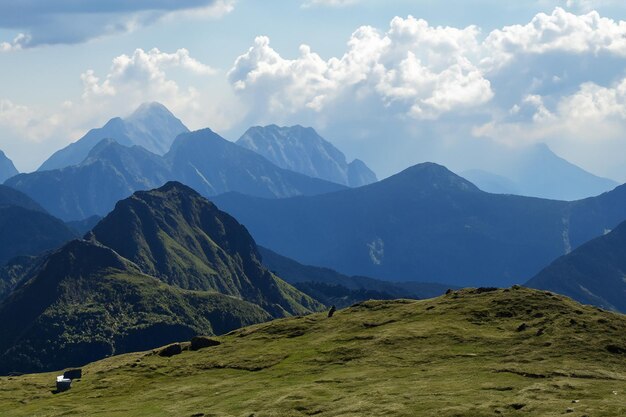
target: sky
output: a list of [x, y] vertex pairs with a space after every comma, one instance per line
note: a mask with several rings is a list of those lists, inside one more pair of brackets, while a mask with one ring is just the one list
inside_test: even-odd
[[457, 170], [479, 168], [484, 158], [497, 158], [501, 149], [512, 151], [544, 142], [557, 154], [595, 174], [626, 183], [626, 4], [616, 0], [526, 0], [518, 2], [491, 0], [191, 0], [84, 1], [66, 0], [0, 0], [0, 147], [24, 173], [34, 170], [52, 153], [116, 116], [127, 117], [141, 102], [160, 101], [192, 129], [208, 127], [234, 141], [250, 126], [271, 124], [312, 126], [350, 158], [361, 158], [383, 178], [419, 162], [436, 161]]

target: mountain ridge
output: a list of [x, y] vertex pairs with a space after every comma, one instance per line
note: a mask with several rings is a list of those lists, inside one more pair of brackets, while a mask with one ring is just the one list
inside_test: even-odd
[[298, 125], [283, 128], [273, 124], [264, 127], [258, 126], [251, 127], [237, 140], [237, 144], [260, 154], [281, 168], [288, 169], [311, 177], [318, 178], [352, 187], [357, 187], [377, 181], [376, 175], [367, 167], [363, 161], [357, 160], [347, 163], [345, 155], [329, 142], [324, 139], [312, 128]]
[[348, 275], [374, 276], [390, 280], [437, 282], [460, 286], [469, 285], [503, 286], [526, 281], [557, 257], [612, 228], [626, 218], [623, 208], [626, 203], [626, 185], [596, 197], [571, 202], [485, 193], [468, 181], [437, 164], [427, 163], [414, 166], [396, 175], [367, 186], [316, 196], [273, 200], [257, 199], [236, 194], [224, 194], [213, 199], [219, 207], [231, 213], [250, 230], [259, 244], [304, 264], [323, 266]]
[[277, 277], [261, 265], [255, 242], [244, 227], [187, 186], [173, 181], [158, 189], [138, 192], [122, 201], [81, 240], [74, 240], [37, 261], [32, 268], [25, 269], [15, 288], [0, 304], [0, 373], [49, 370], [59, 367], [74, 366], [116, 353], [147, 349], [199, 334], [223, 333], [247, 324], [320, 310], [322, 305]]
[[51, 155], [40, 167], [37, 171], [50, 171], [80, 164], [94, 147], [104, 139], [113, 139], [125, 146], [139, 145], [151, 152], [162, 155], [168, 151], [171, 144], [177, 135], [189, 131], [185, 125], [160, 103], [153, 102], [140, 105], [131, 115], [124, 119], [117, 117], [110, 119], [103, 127], [92, 129], [79, 139]]

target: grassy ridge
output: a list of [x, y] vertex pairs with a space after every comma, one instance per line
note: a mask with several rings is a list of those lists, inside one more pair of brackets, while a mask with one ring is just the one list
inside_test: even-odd
[[3, 416], [59, 416], [63, 415], [116, 416], [341, 416], [549, 416], [626, 416], [626, 317], [585, 306], [553, 294], [521, 288], [481, 293], [475, 290], [463, 290], [431, 300], [369, 301], [338, 312], [331, 319], [322, 314], [278, 320], [238, 330], [220, 338], [222, 345], [163, 359], [151, 352], [122, 355], [85, 366], [82, 379], [68, 393], [51, 394], [55, 373], [0, 378], [0, 409]]

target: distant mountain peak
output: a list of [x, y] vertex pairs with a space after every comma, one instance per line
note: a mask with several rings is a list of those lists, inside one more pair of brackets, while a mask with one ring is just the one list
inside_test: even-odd
[[113, 138], [119, 143], [126, 146], [137, 145], [142, 147], [153, 153], [163, 155], [169, 150], [174, 140], [179, 134], [188, 132], [188, 128], [162, 104], [155, 102], [141, 104], [132, 114], [125, 118], [115, 117], [111, 119], [101, 128], [92, 129], [79, 140], [56, 152], [46, 161], [41, 166], [37, 171], [52, 170], [80, 164], [88, 156], [90, 151], [104, 138]]
[[162, 104], [158, 102], [147, 102], [142, 104], [132, 113], [123, 120], [127, 122], [131, 122], [148, 118], [157, 117], [168, 117], [176, 119], [174, 115], [167, 107]]
[[480, 192], [479, 188], [469, 181], [454, 173], [444, 166], [431, 162], [425, 162], [410, 167], [393, 176], [386, 179], [380, 182], [394, 183], [398, 183], [409, 188], [425, 190], [429, 189], [442, 191], [449, 190], [453, 190], [471, 192]]
[[5, 154], [1, 149], [0, 151], [0, 183], [3, 183], [7, 179], [16, 175], [19, 173], [15, 167], [13, 163]]
[[258, 153], [283, 169], [288, 169], [308, 176], [322, 179], [344, 185], [355, 187], [378, 181], [375, 174], [363, 163], [348, 164], [345, 155], [334, 146], [319, 135], [314, 128], [299, 125], [287, 126], [278, 126], [273, 124], [264, 127], [256, 126], [248, 129], [237, 142], [237, 144]]

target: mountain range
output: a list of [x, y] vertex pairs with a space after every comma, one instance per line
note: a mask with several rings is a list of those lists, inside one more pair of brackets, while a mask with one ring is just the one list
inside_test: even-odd
[[13, 163], [4, 153], [5, 152], [0, 151], [0, 183], [3, 183], [7, 179], [13, 176], [19, 174]]
[[306, 128], [299, 125], [288, 127], [280, 127], [276, 125], [270, 125], [264, 127], [256, 126], [249, 129], [242, 135], [237, 144], [260, 154], [281, 168], [288, 169], [311, 177], [318, 178], [352, 187], [357, 187], [369, 184], [377, 181], [376, 175], [361, 161], [357, 159], [348, 164], [344, 154], [329, 142], [324, 139], [312, 128]]
[[580, 302], [626, 313], [626, 222], [622, 222], [615, 229], [604, 235], [582, 245], [572, 252], [557, 259], [529, 281], [526, 285], [533, 288], [544, 289], [566, 295]]
[[372, 276], [389, 280], [445, 283], [458, 286], [473, 285], [505, 286], [515, 282], [523, 283], [556, 258], [612, 228], [626, 218], [626, 186], [621, 186], [610, 192], [597, 197], [571, 202], [487, 193], [438, 164], [426, 163], [411, 168], [372, 185], [316, 196], [271, 200], [231, 193], [213, 198], [217, 205], [232, 214], [249, 229], [259, 244], [302, 263], [332, 268], [347, 275]]
[[112, 139], [101, 140], [89, 153], [86, 159], [80, 164], [60, 169], [18, 175], [8, 180], [6, 184], [29, 195], [52, 214], [66, 221], [76, 221], [95, 215], [104, 216], [112, 209], [117, 201], [127, 197], [135, 191], [158, 187], [170, 180], [180, 181], [194, 188], [204, 195], [209, 196], [228, 191], [236, 191], [264, 197], [285, 197], [303, 194], [308, 195], [340, 190], [343, 186], [310, 177], [277, 167], [261, 156], [224, 139], [208, 129], [182, 134], [177, 137], [169, 152], [163, 156], [156, 155], [137, 145], [127, 147]]
[[[48, 214], [36, 203], [24, 194], [9, 187], [0, 185], [0, 267], [12, 258], [19, 256], [37, 255], [41, 252], [56, 248], [76, 236], [64, 223]], [[0, 287], [0, 298], [1, 300], [3, 291]], [[6, 289], [6, 285], [0, 285]]]
[[278, 278], [262, 266], [254, 241], [245, 228], [194, 191], [180, 183], [170, 182], [156, 190], [136, 193], [124, 200], [82, 240], [75, 240], [41, 259], [21, 277], [16, 287], [0, 305], [0, 373], [42, 371], [78, 365], [113, 354], [150, 348], [199, 334], [220, 334], [245, 325], [285, 316], [302, 314], [321, 309], [322, 305]]
[[111, 119], [102, 127], [91, 130], [81, 138], [55, 153], [42, 164], [38, 170], [43, 171], [54, 170], [76, 165], [84, 161], [88, 156], [94, 147], [104, 139], [113, 139], [122, 145], [129, 146], [137, 145], [153, 153], [162, 155], [167, 152], [176, 136], [189, 131], [185, 125], [178, 119], [162, 104], [153, 102], [143, 104], [128, 117], [123, 119], [118, 117]]
[[599, 177], [577, 166], [558, 156], [544, 143], [510, 150], [499, 148], [496, 153], [497, 157], [490, 157], [480, 161], [481, 168], [463, 171], [459, 174], [487, 192], [522, 195], [550, 199], [571, 201], [601, 194], [617, 187], [618, 183], [610, 179]]
[[444, 284], [437, 284], [414, 282], [390, 282], [368, 277], [356, 276], [348, 276], [327, 268], [305, 265], [278, 254], [266, 248], [258, 247], [264, 265], [287, 282], [316, 299], [327, 305], [334, 305], [340, 308], [346, 307], [361, 301], [371, 299], [386, 299], [409, 298], [419, 299], [435, 297], [445, 293], [451, 286]]

